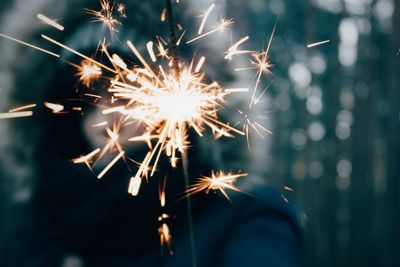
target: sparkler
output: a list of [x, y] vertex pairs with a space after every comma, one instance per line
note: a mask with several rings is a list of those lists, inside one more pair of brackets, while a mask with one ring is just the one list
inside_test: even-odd
[[[238, 93], [249, 93], [249, 88], [225, 88], [216, 81], [210, 81], [203, 69], [207, 57], [193, 57], [191, 62], [179, 61], [177, 48], [187, 31], [180, 27], [182, 33], [177, 41], [175, 33], [171, 0], [166, 0], [166, 6], [161, 15], [161, 22], [168, 18], [170, 29], [170, 45], [159, 36], [157, 44], [152, 41], [147, 42], [146, 47], [151, 63], [130, 40], [126, 44], [142, 65], [129, 66], [123, 58], [116, 54], [109, 53], [105, 41], [101, 42], [101, 50], [111, 64], [106, 64], [83, 54], [46, 35], [41, 35], [43, 39], [82, 58], [80, 64], [69, 63], [76, 68], [79, 80], [86, 88], [92, 88], [95, 80], [108, 81], [107, 95], [98, 95], [90, 92], [82, 95], [97, 101], [103, 98], [108, 100], [109, 106], [102, 108], [102, 114], [113, 117], [111, 129], [107, 120], [92, 125], [92, 127], [104, 127], [107, 139], [103, 147], [96, 149], [87, 155], [71, 160], [75, 164], [84, 164], [92, 171], [92, 164], [100, 160], [107, 154], [116, 155], [97, 176], [100, 180], [121, 158], [126, 162], [127, 157], [122, 141], [143, 143], [147, 145], [148, 151], [141, 163], [135, 161], [139, 166], [135, 174], [131, 177], [127, 191], [135, 197], [139, 192], [143, 180], [153, 176], [156, 171], [161, 156], [165, 155], [174, 169], [182, 159], [184, 175], [188, 186], [188, 163], [186, 153], [189, 143], [189, 129], [193, 129], [199, 137], [203, 137], [206, 130], [212, 131], [214, 138], [241, 136], [249, 136], [249, 128], [255, 129], [260, 135], [262, 131], [270, 132], [264, 127], [253, 120], [244, 112], [239, 110], [245, 119], [243, 130], [239, 130], [235, 126], [220, 120], [218, 114], [227, 104], [226, 95]], [[240, 49], [249, 38], [248, 36], [242, 38], [226, 50], [224, 57], [228, 61], [238, 55], [250, 54], [252, 67], [244, 68], [257, 70], [255, 86], [253, 90], [249, 108], [258, 103], [265, 91], [258, 97], [256, 93], [263, 74], [271, 75], [270, 48], [275, 31], [275, 25], [266, 49], [260, 52]], [[244, 173], [235, 174], [213, 171], [210, 177], [205, 176], [200, 178], [186, 190], [187, 196], [201, 192], [219, 191], [231, 202], [226, 190], [241, 191], [234, 184], [238, 178], [248, 175]], [[100, 0], [101, 11], [85, 9], [87, 13], [93, 16], [95, 21], [100, 22], [112, 33], [117, 32], [117, 27], [122, 23], [114, 16], [116, 12], [121, 17], [126, 17], [124, 4], [112, 4], [107, 0]], [[196, 37], [184, 43], [189, 44], [200, 39], [225, 30], [233, 24], [233, 20], [228, 18], [221, 19], [219, 25], [205, 33], [207, 19], [214, 8], [214, 3], [204, 12]], [[160, 225], [159, 231], [161, 245], [167, 244], [170, 249], [171, 235], [170, 230], [165, 220], [170, 215], [164, 214], [159, 217]], [[14, 113], [1, 113], [0, 119], [32, 116], [32, 111], [20, 111], [33, 107], [32, 105], [14, 109]], [[120, 131], [133, 126], [142, 128], [143, 132], [122, 140]], [[60, 55], [6, 35], [0, 34], [1, 36], [56, 57]], [[60, 104], [45, 102], [45, 106], [55, 113], [64, 112], [64, 106]], [[61, 25], [39, 13], [38, 18], [51, 26], [61, 30]], [[188, 197], [188, 214], [193, 250], [194, 246], [191, 219], [190, 198]], [[165, 207], [165, 185], [160, 196], [161, 207]], [[193, 251], [193, 266], [195, 266], [195, 255]]]
[[[153, 42], [147, 42], [147, 49], [153, 63], [158, 63], [158, 69], [153, 69], [130, 40], [127, 45], [144, 66], [129, 68], [122, 58], [115, 54], [110, 55], [104, 42], [102, 44], [102, 50], [113, 65], [110, 67], [71, 48], [45, 35], [41, 36], [46, 40], [79, 56], [83, 59], [80, 65], [74, 65], [78, 70], [77, 74], [82, 84], [89, 88], [95, 79], [107, 79], [111, 81], [108, 91], [111, 95], [112, 102], [125, 100], [125, 104], [104, 109], [103, 114], [119, 113], [123, 118], [115, 124], [119, 128], [134, 122], [145, 125], [145, 133], [128, 139], [132, 142], [145, 142], [149, 146], [149, 151], [140, 166], [129, 187], [130, 194], [137, 192], [142, 178], [154, 175], [162, 151], [170, 158], [171, 166], [176, 167], [179, 159], [177, 151], [183, 156], [188, 145], [188, 131], [191, 127], [201, 138], [206, 127], [212, 130], [215, 136], [233, 137], [233, 133], [241, 135], [248, 135], [248, 126], [252, 127], [258, 132], [267, 130], [259, 124], [250, 121], [243, 111], [238, 111], [246, 117], [247, 123], [242, 132], [227, 123], [221, 122], [217, 115], [218, 111], [224, 107], [226, 95], [234, 93], [247, 92], [249, 88], [240, 88], [224, 89], [216, 82], [206, 82], [206, 73], [200, 71], [207, 58], [201, 56], [196, 65], [194, 57], [189, 65], [178, 62], [177, 51], [177, 42], [174, 34], [171, 3], [166, 0], [167, 6], [161, 17], [163, 21], [167, 15], [171, 24], [171, 50], [165, 49], [161, 37], [158, 44], [159, 55], [155, 55]], [[84, 162], [87, 166], [92, 157], [102, 158], [108, 152], [118, 151], [119, 153], [109, 165], [97, 177], [102, 178], [120, 157], [124, 157], [124, 150], [119, 142], [118, 130], [106, 128], [109, 139], [100, 153], [89, 154], [89, 158], [72, 161], [76, 164]], [[276, 27], [274, 27], [267, 49], [259, 53], [251, 52], [253, 66], [247, 69], [258, 69], [257, 78], [250, 106], [257, 101], [255, 95], [262, 73], [270, 75], [269, 50]], [[115, 26], [121, 23], [112, 16], [115, 6], [106, 0], [100, 0], [101, 11], [86, 9], [89, 14], [95, 16], [96, 20], [102, 22], [111, 32], [116, 31]], [[198, 32], [199, 36], [187, 42], [188, 44], [212, 34], [224, 30], [233, 23], [233, 19], [221, 19], [220, 25], [207, 32], [203, 33], [207, 19], [215, 5], [211, 5], [204, 14]], [[231, 59], [234, 55], [250, 53], [250, 50], [240, 50], [240, 46], [250, 38], [246, 36], [230, 47], [226, 53], [225, 59]], [[57, 54], [32, 45], [5, 35], [0, 35], [7, 38], [57, 57]], [[59, 113], [65, 109], [62, 105], [46, 102], [45, 105], [55, 113]], [[173, 64], [166, 67], [159, 63], [157, 57], [168, 60], [173, 59]], [[38, 18], [55, 27], [54, 21], [38, 13]], [[117, 11], [122, 15], [125, 10], [125, 6], [117, 4]], [[106, 126], [108, 122], [102, 122], [92, 126], [97, 127]], [[84, 94], [98, 99], [102, 97], [94, 94]], [[103, 70], [115, 75], [114, 77], [104, 75]], [[20, 116], [28, 116], [28, 113], [21, 113]], [[10, 117], [19, 115], [15, 114], [2, 117]], [[173, 56], [167, 55], [172, 51]]]
[[[138, 121], [146, 125], [146, 135], [131, 137], [130, 141], [156, 140], [154, 147], [150, 147], [151, 153], [142, 164], [145, 165], [144, 171], [154, 161], [150, 176], [153, 176], [162, 151], [170, 158], [171, 164], [175, 168], [178, 160], [177, 152], [183, 153], [188, 145], [187, 132], [189, 128], [193, 128], [199, 136], [203, 136], [204, 126], [208, 126], [213, 132], [225, 136], [232, 137], [231, 131], [243, 135], [244, 133], [225, 123], [218, 120], [217, 111], [223, 107], [223, 100], [225, 94], [221, 87], [215, 82], [208, 84], [204, 82], [205, 73], [196, 73], [192, 71], [193, 63], [188, 67], [182, 68], [179, 81], [173, 69], [165, 70], [161, 65], [157, 74], [143, 58], [133, 44], [129, 43], [131, 48], [148, 71], [148, 73], [143, 73], [142, 69], [130, 71], [136, 78], [135, 83], [127, 84], [120, 82], [114, 82], [110, 88], [116, 98], [127, 101], [127, 104], [107, 110], [107, 113], [118, 112], [125, 116], [125, 121]], [[198, 72], [202, 61], [201, 59], [196, 68]], [[145, 174], [138, 171], [137, 176], [142, 176]]]
[[[115, 98], [127, 100], [128, 104], [104, 110], [104, 114], [118, 112], [126, 116], [124, 121], [139, 120], [147, 126], [146, 132], [143, 136], [147, 136], [148, 140], [157, 139], [156, 146], [150, 150], [151, 154], [143, 164], [148, 167], [154, 156], [156, 156], [155, 163], [159, 159], [161, 151], [165, 151], [171, 159], [172, 166], [176, 166], [177, 157], [176, 151], [184, 152], [187, 145], [187, 130], [191, 127], [202, 137], [205, 124], [215, 133], [231, 137], [231, 131], [244, 135], [244, 133], [225, 123], [218, 120], [217, 111], [223, 107], [224, 97], [227, 93], [244, 92], [249, 88], [223, 89], [217, 82], [205, 83], [205, 73], [201, 73], [200, 70], [206, 59], [202, 56], [193, 71], [194, 60], [180, 71], [179, 63], [174, 65], [174, 73], [171, 69], [165, 70], [161, 64], [158, 70], [152, 69], [150, 65], [131, 42], [126, 42], [142, 64], [144, 68], [134, 68], [130, 70], [121, 58], [115, 54], [110, 57], [103, 43], [103, 51], [107, 54], [110, 61], [115, 65], [113, 69], [43, 34], [43, 38], [83, 58], [77, 74], [84, 85], [90, 87], [92, 81], [102, 76], [102, 68], [116, 74], [111, 83], [109, 90]], [[114, 6], [106, 0], [101, 0], [101, 11], [85, 9], [108, 27], [110, 31], [115, 31], [114, 25], [121, 23], [113, 17]], [[220, 25], [207, 33], [202, 34], [207, 18], [215, 5], [211, 5], [204, 15], [197, 37], [186, 43], [190, 43], [216, 32], [224, 30], [233, 23], [233, 19], [222, 19]], [[269, 50], [273, 34], [272, 35], [266, 51], [251, 55], [256, 59], [254, 63], [259, 70], [259, 76], [263, 73], [270, 74], [270, 65], [268, 60]], [[119, 157], [123, 156], [123, 150], [118, 141], [118, 134], [107, 128], [107, 132], [110, 137], [109, 141], [103, 149], [102, 155], [116, 146], [120, 152]], [[250, 52], [238, 49], [241, 44], [249, 39], [245, 37], [228, 49], [226, 58], [231, 59], [233, 55]], [[45, 106], [55, 113], [59, 113], [64, 109], [63, 105], [45, 102]], [[4, 37], [58, 57], [58, 55], [51, 52], [5, 35], [0, 35]], [[152, 62], [158, 62], [153, 49], [153, 42], [149, 42], [147, 46]], [[38, 13], [38, 17], [52, 26], [55, 26], [54, 21]], [[167, 57], [167, 52], [159, 41], [160, 56]], [[120, 82], [120, 77], [129, 79], [133, 83]], [[124, 11], [124, 5], [118, 5], [118, 12]], [[132, 141], [139, 141], [141, 137], [137, 136], [130, 139]], [[90, 94], [85, 94], [98, 98], [101, 96]], [[176, 46], [176, 42], [172, 41], [172, 47]], [[156, 163], [151, 173], [154, 174]], [[103, 122], [95, 126], [105, 125]], [[82, 161], [74, 161], [78, 164]], [[174, 59], [178, 59], [175, 54]]]
[[[171, 61], [174, 68], [175, 74], [178, 81], [179, 82], [182, 76], [181, 75], [179, 62], [178, 55], [178, 51], [177, 47], [186, 31], [184, 31], [180, 39], [176, 43], [176, 37], [174, 25], [174, 20], [172, 4], [171, 0], [165, 0], [169, 22], [170, 34], [170, 42], [173, 55], [172, 61]], [[190, 243], [191, 245], [192, 266], [197, 267], [196, 252], [194, 235], [192, 210], [191, 199], [187, 196], [186, 201], [187, 214]], [[185, 151], [181, 151], [183, 159], [182, 164], [185, 183], [187, 189], [189, 185], [188, 168], [188, 163], [187, 156]], [[166, 229], [163, 224], [163, 235], [165, 240], [165, 231]], [[166, 180], [164, 180], [164, 193], [165, 191], [165, 184]], [[165, 201], [161, 200], [162, 207]], [[182, 88], [180, 83], [178, 87]], [[165, 197], [165, 193], [161, 197]], [[171, 252], [170, 245], [169, 247]]]
[[[244, 136], [244, 133], [218, 120], [217, 111], [222, 108], [225, 94], [220, 85], [215, 82], [205, 83], [205, 73], [200, 72], [201, 67], [205, 60], [204, 56], [200, 59], [193, 72], [194, 61], [189, 65], [180, 70], [179, 63], [175, 63], [172, 68], [165, 69], [162, 65], [158, 65], [158, 70], [151, 67], [131, 41], [126, 43], [142, 64], [143, 68], [138, 67], [130, 69], [118, 55], [109, 56], [110, 61], [122, 69], [114, 68], [113, 73], [116, 73], [116, 77], [112, 79], [111, 85], [108, 91], [116, 98], [120, 100], [126, 100], [126, 105], [111, 108], [103, 111], [104, 115], [117, 112], [124, 116], [124, 122], [138, 121], [146, 126], [146, 132], [141, 136], [135, 136], [129, 139], [131, 142], [144, 141], [148, 144], [150, 150], [133, 179], [147, 177], [147, 171], [151, 169], [150, 176], [154, 175], [158, 162], [163, 150], [170, 159], [172, 167], [176, 167], [178, 159], [177, 151], [183, 154], [188, 144], [187, 137], [188, 128], [193, 128], [199, 136], [203, 136], [204, 125], [209, 127], [216, 134], [230, 137], [234, 136], [229, 132], [235, 132]], [[148, 42], [147, 49], [152, 61], [158, 61], [153, 51], [153, 43]], [[120, 81], [121, 77], [133, 81], [130, 83]], [[50, 38], [45, 38], [57, 44], [62, 45]], [[103, 47], [103, 51], [108, 54], [107, 49]], [[100, 64], [91, 60], [96, 66]], [[175, 62], [178, 56], [173, 55]], [[150, 144], [155, 139], [155, 145]], [[73, 50], [77, 55], [81, 54]], [[120, 147], [118, 151], [124, 151]]]

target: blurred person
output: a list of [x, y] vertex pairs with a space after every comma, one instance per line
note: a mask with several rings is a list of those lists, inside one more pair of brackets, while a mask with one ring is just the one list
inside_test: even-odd
[[[8, 217], [8, 228], [1, 244], [0, 267], [75, 266], [99, 267], [106, 266], [191, 266], [193, 260], [191, 252], [195, 248], [197, 266], [259, 266], [290, 267], [299, 265], [299, 232], [295, 211], [256, 172], [268, 164], [265, 151], [267, 146], [258, 148], [259, 153], [254, 160], [246, 148], [245, 140], [219, 140], [191, 137], [192, 146], [188, 151], [190, 180], [215, 170], [248, 170], [251, 175], [238, 184], [246, 194], [229, 192], [232, 203], [219, 194], [198, 194], [192, 196], [194, 248], [191, 244], [186, 200], [168, 201], [186, 190], [182, 167], [172, 170], [166, 159], [160, 163], [159, 169], [167, 170], [167, 207], [161, 210], [158, 195], [158, 187], [165, 175], [160, 172], [143, 184], [138, 197], [132, 197], [126, 192], [130, 177], [123, 163], [117, 163], [103, 179], [98, 180], [86, 166], [72, 164], [71, 159], [88, 153], [104, 142], [104, 133], [89, 127], [103, 115], [92, 106], [87, 104], [84, 109], [85, 114], [54, 115], [44, 108], [37, 108], [32, 118], [0, 122], [1, 148], [2, 187], [7, 190], [4, 198], [25, 203], [21, 222]], [[167, 32], [166, 25], [158, 21], [164, 1], [130, 1], [126, 3], [127, 17], [112, 38], [100, 23], [93, 23], [81, 8], [86, 7], [96, 9], [98, 1], [84, 1], [38, 0], [32, 1], [14, 0], [8, 5], [2, 16], [0, 31], [37, 43], [39, 34], [50, 32], [55, 39], [88, 55], [94, 54], [100, 40], [107, 37], [110, 42], [109, 49], [127, 57], [129, 53], [123, 42], [130, 39], [141, 47], [150, 39], [161, 31]], [[63, 62], [2, 39], [0, 65], [1, 109], [25, 103], [55, 102], [76, 98], [78, 86], [75, 75], [76, 70]], [[191, 20], [207, 8], [209, 1], [186, 1], [176, 8], [177, 18]], [[171, 254], [167, 246], [160, 248], [158, 216], [164, 212], [172, 215], [168, 221], [172, 234]], [[210, 77], [235, 84], [235, 76], [224, 62], [210, 60]], [[65, 32], [57, 32], [44, 25], [32, 23], [38, 11], [58, 18], [66, 28]], [[205, 53], [230, 42], [226, 35], [220, 42], [199, 42], [197, 49]], [[138, 160], [145, 156], [145, 147], [134, 146], [126, 149]], [[78, 58], [60, 50], [62, 60], [79, 63]], [[190, 58], [191, 51], [182, 48], [182, 59]], [[221, 12], [226, 6], [225, 1], [215, 1]], [[233, 99], [235, 106], [248, 105], [241, 99]], [[230, 112], [223, 112], [222, 117], [230, 118]], [[100, 164], [93, 171], [101, 170], [104, 166]]]

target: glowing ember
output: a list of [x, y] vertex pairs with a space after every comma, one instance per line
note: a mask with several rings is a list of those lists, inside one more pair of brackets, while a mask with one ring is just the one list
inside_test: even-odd
[[[101, 10], [99, 11], [89, 9], [85, 9], [87, 13], [93, 16], [94, 17], [94, 21], [103, 23], [103, 25], [109, 29], [110, 33], [117, 32], [116, 26], [121, 25], [121, 22], [113, 16], [115, 6], [112, 4], [107, 0], [100, 0], [101, 8]], [[125, 11], [125, 7], [120, 5], [118, 6], [117, 7], [117, 11], [122, 15], [123, 15]]]
[[0, 113], [0, 120], [3, 119], [22, 118], [20, 117], [29, 117], [33, 115], [33, 112], [31, 111], [25, 111], [21, 112], [16, 112], [4, 113]]
[[322, 41], [313, 43], [307, 45], [307, 48], [310, 48], [315, 47], [320, 45], [325, 44], [330, 42], [330, 40], [324, 40], [326, 41]]
[[82, 83], [84, 85], [89, 88], [92, 84], [93, 81], [99, 78], [102, 74], [101, 68], [97, 65], [86, 59], [82, 61], [80, 66], [78, 66], [78, 71], [77, 76], [78, 74], [79, 79]]
[[65, 30], [64, 29], [64, 27], [58, 23], [54, 20], [53, 20], [42, 14], [38, 13], [37, 16], [38, 19], [51, 26], [61, 31]]
[[226, 192], [227, 189], [233, 190], [238, 192], [242, 191], [237, 187], [234, 184], [238, 178], [243, 177], [248, 175], [246, 173], [240, 174], [235, 174], [229, 173], [225, 174], [224, 172], [215, 172], [213, 171], [210, 177], [204, 176], [199, 178], [187, 191], [189, 195], [198, 193], [204, 191], [208, 193], [212, 190], [219, 190], [230, 202], [231, 200]]

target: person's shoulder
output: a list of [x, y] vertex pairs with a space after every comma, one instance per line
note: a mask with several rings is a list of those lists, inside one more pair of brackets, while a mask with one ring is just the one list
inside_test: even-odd
[[260, 184], [248, 189], [244, 189], [240, 192], [236, 192], [232, 197], [232, 203], [239, 208], [248, 213], [261, 212], [267, 212], [271, 214], [279, 214], [282, 216], [288, 217], [289, 220], [296, 222], [297, 220], [298, 214], [294, 206], [289, 202], [284, 194], [280, 193], [274, 188], [266, 184]]
[[212, 261], [207, 262], [207, 266], [279, 266], [289, 267], [298, 266], [300, 241], [300, 230], [295, 209], [275, 190], [269, 186], [261, 184], [257, 186], [241, 192], [229, 192], [229, 201], [221, 194], [216, 194], [212, 197], [214, 205], [197, 221], [195, 230], [197, 243], [206, 252], [218, 246], [219, 252]]

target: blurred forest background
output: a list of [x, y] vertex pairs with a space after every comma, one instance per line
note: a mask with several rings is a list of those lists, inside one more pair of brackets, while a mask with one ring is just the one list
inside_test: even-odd
[[[228, 0], [228, 16], [236, 19], [235, 30], [240, 34], [246, 32], [252, 37], [251, 43], [254, 48], [267, 41], [275, 22], [279, 18], [276, 34], [271, 49], [274, 76], [269, 98], [274, 135], [270, 136], [274, 166], [264, 175], [279, 188], [290, 186], [296, 192], [283, 192], [290, 202], [300, 210], [304, 241], [303, 252], [304, 266], [336, 267], [341, 266], [385, 267], [400, 266], [400, 58], [397, 54], [400, 48], [400, 1], [391, 0]], [[20, 203], [4, 199], [3, 188], [0, 188], [0, 217], [9, 216]], [[307, 49], [306, 44], [322, 40], [331, 40], [327, 44]], [[12, 0], [2, 0], [0, 4], [1, 15], [12, 4]], [[5, 226], [0, 219], [0, 233], [4, 233]]]
[[[275, 80], [271, 93], [276, 110], [273, 115], [275, 126], [273, 140], [275, 167], [268, 175], [294, 188], [296, 192], [288, 194], [292, 202], [304, 213], [303, 222], [305, 266], [400, 266], [400, 134], [400, 57], [396, 56], [400, 46], [400, 2], [389, 0], [316, 0], [310, 1], [256, 0], [244, 5], [242, 1], [233, 1], [233, 10], [241, 8], [248, 28], [254, 30], [269, 29], [275, 17], [279, 16], [277, 34], [271, 52], [274, 69]], [[331, 43], [309, 49], [305, 48], [307, 43], [328, 39]]]

